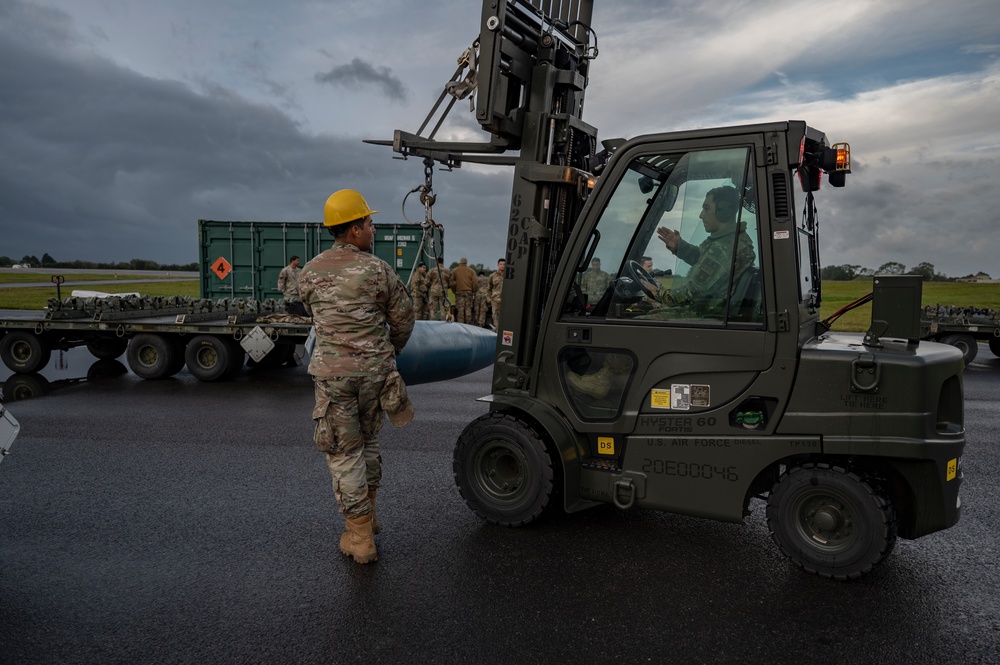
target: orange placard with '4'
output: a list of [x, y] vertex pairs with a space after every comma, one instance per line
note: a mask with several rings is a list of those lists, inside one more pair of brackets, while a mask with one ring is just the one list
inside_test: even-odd
[[212, 264], [211, 269], [220, 279], [223, 279], [233, 270], [231, 265], [224, 257], [220, 257]]

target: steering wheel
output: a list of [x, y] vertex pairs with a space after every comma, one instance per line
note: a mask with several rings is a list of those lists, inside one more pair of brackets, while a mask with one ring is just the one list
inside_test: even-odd
[[656, 293], [649, 288], [648, 284], [656, 284], [652, 275], [644, 269], [640, 263], [634, 260], [629, 260], [625, 267], [625, 273], [645, 295], [652, 299], [656, 300]]

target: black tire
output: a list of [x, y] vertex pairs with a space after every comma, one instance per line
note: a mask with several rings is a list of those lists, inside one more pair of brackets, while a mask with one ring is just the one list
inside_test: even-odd
[[897, 525], [894, 511], [890, 503], [867, 482], [857, 475], [842, 468], [823, 464], [807, 464], [789, 468], [779, 479], [771, 491], [766, 512], [768, 527], [775, 543], [798, 567], [821, 577], [839, 580], [857, 579], [871, 570], [891, 553], [897, 537]]
[[[213, 382], [229, 379], [242, 365], [242, 358], [227, 340], [213, 335], [199, 335], [189, 341], [184, 354], [185, 362], [190, 373], [199, 380], [205, 382]], [[240, 364], [236, 365], [238, 357]], [[243, 349], [239, 349], [241, 355]]]
[[0, 357], [7, 368], [16, 373], [30, 373], [39, 371], [45, 368], [51, 358], [51, 350], [40, 337], [31, 332], [19, 330], [9, 332], [0, 339]]
[[246, 361], [247, 355], [238, 340], [228, 337], [223, 340], [230, 348], [230, 352], [229, 363], [226, 372], [226, 378], [230, 379], [237, 375], [243, 367]]
[[541, 516], [549, 506], [554, 490], [554, 469], [542, 436], [530, 426], [509, 415], [492, 413], [480, 417], [468, 425], [459, 438], [454, 452], [453, 469], [455, 480], [461, 495], [471, 509], [490, 523], [511, 527], [526, 525]]
[[114, 358], [109, 360], [98, 360], [89, 368], [86, 377], [88, 381], [99, 381], [114, 378], [128, 373], [128, 369], [119, 361]]
[[134, 374], [144, 379], [163, 379], [174, 375], [183, 365], [183, 356], [180, 345], [176, 341], [158, 334], [146, 333], [135, 334], [129, 343], [126, 354], [128, 365]]
[[43, 396], [49, 391], [50, 385], [49, 381], [39, 374], [33, 373], [16, 374], [8, 378], [2, 385], [2, 394], [4, 401], [14, 401], [21, 400]]
[[989, 348], [992, 353], [996, 356], [1000, 357], [1000, 337], [995, 336], [990, 338], [989, 343]]
[[941, 340], [942, 343], [949, 344], [959, 349], [963, 354], [963, 358], [966, 366], [972, 363], [976, 357], [978, 352], [978, 344], [975, 338], [970, 335], [961, 333], [944, 336]]
[[129, 341], [125, 338], [108, 338], [99, 338], [92, 340], [86, 344], [88, 351], [97, 358], [101, 360], [115, 360], [121, 357], [126, 351]]

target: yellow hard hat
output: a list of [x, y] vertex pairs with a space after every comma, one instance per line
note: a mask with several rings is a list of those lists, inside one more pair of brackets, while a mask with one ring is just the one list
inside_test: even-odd
[[328, 198], [324, 206], [324, 226], [336, 226], [360, 219], [378, 212], [377, 210], [371, 210], [365, 200], [358, 191], [348, 189], [344, 189], [336, 192]]

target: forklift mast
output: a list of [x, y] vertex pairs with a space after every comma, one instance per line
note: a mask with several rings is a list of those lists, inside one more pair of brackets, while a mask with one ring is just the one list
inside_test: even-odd
[[430, 158], [452, 168], [465, 161], [515, 166], [505, 254], [506, 265], [493, 389], [527, 389], [528, 372], [538, 336], [544, 299], [555, 281], [558, 261], [588, 193], [597, 142], [597, 130], [582, 120], [589, 65], [598, 52], [590, 43], [593, 0], [483, 0], [480, 35], [467, 55], [476, 92], [476, 119], [491, 136], [488, 143], [444, 142], [427, 137], [396, 130], [392, 148], [401, 155]]

